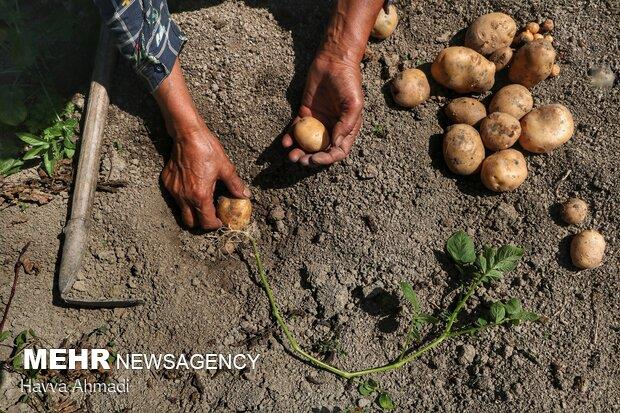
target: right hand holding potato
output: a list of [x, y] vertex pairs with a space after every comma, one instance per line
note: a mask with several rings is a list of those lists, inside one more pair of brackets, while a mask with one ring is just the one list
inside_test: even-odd
[[233, 197], [240, 198], [249, 198], [251, 193], [245, 184], [237, 174], [234, 166], [225, 153], [220, 142], [205, 125], [197, 131], [175, 139], [171, 157], [164, 169], [161, 176], [163, 185], [175, 199], [181, 211], [183, 222], [189, 227], [199, 226], [204, 229], [216, 229], [222, 226], [222, 222], [216, 215], [213, 198], [213, 194], [217, 180], [222, 180]]

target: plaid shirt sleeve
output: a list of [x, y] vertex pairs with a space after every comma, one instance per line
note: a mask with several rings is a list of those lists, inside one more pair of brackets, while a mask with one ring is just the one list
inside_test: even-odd
[[169, 74], [186, 40], [180, 29], [171, 18], [166, 0], [94, 0], [100, 11], [104, 23], [109, 27], [121, 54], [132, 63], [135, 71], [145, 79], [151, 92], [155, 91], [161, 83]]

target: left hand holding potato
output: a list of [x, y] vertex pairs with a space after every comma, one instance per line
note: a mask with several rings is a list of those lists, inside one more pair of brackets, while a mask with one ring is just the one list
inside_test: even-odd
[[[321, 52], [315, 59], [310, 69], [298, 116], [293, 120], [292, 125], [298, 122], [301, 118], [310, 116], [316, 118], [324, 124], [330, 136], [330, 145], [327, 149], [314, 153], [308, 153], [297, 145], [288, 155], [290, 160], [306, 166], [310, 164], [319, 165], [327, 165], [344, 159], [349, 153], [362, 124], [363, 94], [361, 87], [361, 75], [359, 64], [348, 62]], [[293, 147], [295, 140], [290, 131], [284, 135], [282, 142], [285, 148]]]

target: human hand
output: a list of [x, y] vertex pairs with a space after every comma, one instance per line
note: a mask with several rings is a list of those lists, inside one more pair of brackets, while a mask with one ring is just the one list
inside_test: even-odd
[[[310, 164], [319, 165], [327, 165], [344, 159], [349, 153], [362, 124], [363, 94], [361, 86], [361, 75], [359, 64], [330, 54], [320, 52], [316, 57], [310, 69], [298, 115], [291, 124], [292, 125], [302, 117], [311, 116], [321, 121], [326, 127], [330, 134], [331, 145], [326, 150], [312, 154], [307, 153], [298, 147], [293, 148], [288, 155], [290, 160], [306, 166]], [[285, 148], [293, 147], [294, 140], [289, 130], [283, 137], [282, 143]]]
[[245, 184], [237, 174], [234, 166], [225, 153], [220, 142], [204, 124], [197, 131], [189, 133], [183, 136], [176, 136], [171, 156], [161, 175], [163, 185], [171, 194], [180, 208], [183, 222], [189, 227], [199, 226], [204, 229], [217, 229], [223, 225], [215, 213], [213, 194], [217, 180], [223, 181], [231, 195], [237, 198], [249, 198], [251, 193]]

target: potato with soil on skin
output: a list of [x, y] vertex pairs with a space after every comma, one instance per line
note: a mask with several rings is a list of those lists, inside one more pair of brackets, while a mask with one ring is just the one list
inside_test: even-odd
[[533, 106], [533, 98], [531, 92], [524, 86], [517, 84], [512, 84], [501, 88], [493, 97], [489, 105], [489, 113], [500, 112], [509, 114], [517, 119], [521, 119], [525, 115], [531, 111]]
[[313, 153], [321, 151], [327, 148], [330, 142], [328, 133], [324, 125], [316, 118], [309, 116], [299, 119], [293, 126], [293, 136], [300, 147], [305, 151], [309, 153]]
[[393, 5], [388, 6], [388, 11], [387, 15], [382, 7], [376, 19], [375, 23], [371, 32], [371, 36], [376, 39], [383, 40], [390, 36], [395, 29], [398, 23], [398, 16], [396, 7]]
[[224, 226], [234, 230], [244, 230], [249, 225], [251, 220], [252, 206], [250, 199], [244, 199], [232, 198], [224, 196], [220, 196], [218, 199], [217, 208], [217, 215]]
[[495, 12], [479, 16], [469, 27], [465, 35], [464, 45], [484, 55], [492, 54], [495, 50], [511, 45], [517, 30], [516, 22], [509, 16], [503, 13]]
[[581, 199], [577, 198], [571, 198], [562, 204], [561, 212], [561, 216], [564, 222], [575, 225], [582, 223], [586, 219], [588, 212], [588, 204]]
[[489, 156], [484, 160], [481, 170], [481, 178], [482, 182], [487, 189], [497, 192], [501, 192], [512, 191], [521, 185], [527, 177], [528, 173], [526, 161], [522, 153], [514, 149], [505, 149]]
[[442, 85], [459, 93], [478, 93], [487, 91], [491, 89], [495, 80], [495, 73], [496, 69], [495, 65], [480, 54], [466, 47], [455, 46], [446, 48], [440, 52], [432, 64], [431, 71], [433, 78]]
[[480, 135], [484, 145], [488, 150], [497, 151], [510, 148], [518, 139], [521, 133], [521, 128], [519, 120], [508, 114], [501, 112], [494, 112], [482, 120], [480, 124]]
[[495, 50], [489, 57], [489, 60], [494, 63], [495, 67], [497, 72], [508, 66], [512, 59], [513, 55], [513, 50], [508, 46]]
[[551, 74], [553, 66], [555, 62], [556, 52], [551, 43], [540, 39], [526, 44], [519, 49], [514, 57], [508, 73], [511, 81], [522, 85], [526, 87], [531, 88], [546, 78]]
[[397, 76], [391, 81], [390, 86], [394, 101], [401, 107], [410, 108], [417, 106], [429, 98], [430, 94], [430, 86], [426, 75], [420, 69], [407, 69], [395, 75]]
[[477, 125], [487, 114], [486, 109], [482, 103], [474, 98], [466, 97], [461, 97], [451, 100], [444, 110], [447, 117], [455, 124], [467, 124], [473, 126]]
[[531, 111], [521, 119], [521, 127], [522, 131], [519, 140], [522, 147], [529, 152], [538, 153], [547, 153], [555, 149], [565, 143], [572, 137], [574, 130], [574, 123], [572, 115], [568, 108], [560, 104], [551, 104], [536, 108]]
[[574, 236], [571, 242], [570, 249], [571, 260], [575, 266], [581, 269], [591, 269], [599, 266], [603, 261], [606, 244], [604, 237], [597, 231], [593, 230], [584, 230]]
[[483, 144], [479, 134], [472, 126], [465, 124], [457, 124], [448, 127], [443, 139], [443, 153], [445, 161], [449, 169], [454, 173], [461, 175], [470, 175], [478, 171], [484, 159], [485, 153]]

